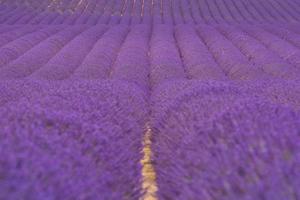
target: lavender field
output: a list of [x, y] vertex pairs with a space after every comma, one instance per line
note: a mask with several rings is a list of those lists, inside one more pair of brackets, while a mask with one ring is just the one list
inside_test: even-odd
[[0, 200], [221, 200], [300, 200], [300, 0], [0, 0]]

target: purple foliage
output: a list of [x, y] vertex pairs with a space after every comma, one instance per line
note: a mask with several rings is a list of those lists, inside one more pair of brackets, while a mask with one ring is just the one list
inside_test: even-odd
[[66, 28], [50, 37], [44, 41], [35, 46], [17, 59], [13, 61], [6, 66], [1, 69], [1, 73], [0, 77], [3, 79], [12, 79], [25, 77], [30, 75], [47, 63], [53, 56], [59, 52], [61, 48], [62, 48], [72, 39], [81, 32], [83, 31], [83, 27], [74, 27], [70, 28]]
[[[81, 33], [66, 45], [52, 58], [41, 68], [35, 74], [36, 77], [49, 80], [61, 80], [69, 77], [82, 62], [85, 57], [92, 48], [94, 44], [105, 31], [106, 27], [104, 26], [95, 26], [88, 29]], [[76, 49], [76, 52], [71, 53], [74, 49]]]
[[0, 0], [0, 200], [121, 200], [169, 200], [173, 199], [234, 200], [300, 200], [300, 77], [300, 0]]
[[110, 75], [113, 79], [124, 80], [135, 83], [139, 86], [143, 88], [147, 88], [149, 80], [148, 79], [150, 69], [148, 57], [148, 49], [149, 49], [148, 45], [150, 38], [150, 28], [145, 25], [135, 25], [137, 26], [132, 26], [130, 31], [127, 36], [119, 52], [116, 60], [112, 68], [111, 75]]
[[[161, 105], [167, 105], [162, 109], [154, 109], [163, 112], [153, 119], [153, 125], [155, 132], [155, 138], [153, 146], [158, 177], [159, 196], [163, 199], [170, 199], [175, 195], [180, 199], [190, 199], [196, 196], [202, 199], [257, 199], [261, 198], [270, 199], [284, 199], [290, 197], [296, 198], [299, 194], [299, 181], [294, 178], [300, 175], [298, 165], [300, 157], [299, 151], [300, 143], [295, 138], [299, 137], [300, 116], [287, 107], [276, 106], [256, 98], [249, 98], [245, 92], [238, 88], [211, 84], [185, 84], [185, 91], [177, 95], [172, 92], [173, 98], [161, 101]], [[180, 92], [179, 87], [173, 86]]]
[[[28, 100], [24, 99], [15, 104], [7, 104], [0, 109], [1, 120], [0, 121], [1, 133], [0, 152], [5, 156], [1, 156], [0, 172], [6, 176], [1, 176], [0, 199], [18, 199], [22, 197], [30, 199], [40, 199], [46, 197], [50, 199], [71, 199], [79, 197], [97, 199], [121, 199], [125, 198], [136, 199], [139, 194], [138, 184], [140, 168], [139, 163], [143, 124], [143, 117], [145, 113], [144, 106], [145, 102], [143, 96], [139, 91], [129, 85], [114, 83], [84, 83], [76, 84], [72, 82], [49, 90], [44, 94], [33, 96]], [[16, 188], [13, 193], [9, 188]], [[127, 151], [123, 151], [126, 147]]]
[[225, 75], [222, 70], [215, 61], [213, 57], [206, 46], [197, 35], [197, 34], [193, 26], [184, 25], [176, 27], [175, 34], [182, 57], [188, 76], [193, 79], [208, 80], [224, 80], [226, 79]]
[[14, 29], [8, 32], [1, 34], [0, 41], [0, 47], [1, 47], [25, 35], [33, 32], [41, 28], [42, 27], [36, 26], [32, 26], [28, 25], [30, 26], [22, 26], [16, 29]]
[[300, 67], [300, 49], [286, 41], [283, 40], [277, 36], [276, 36], [257, 27], [255, 27], [255, 29], [252, 27], [247, 26], [243, 26], [243, 30], [258, 40], [269, 49], [274, 52], [278, 54], [281, 58], [287, 61], [292, 64], [299, 69]]
[[73, 77], [88, 79], [104, 79], [109, 77], [111, 69], [113, 63], [116, 58], [120, 48], [128, 32], [128, 27], [120, 25], [109, 29], [94, 45], [94, 46], [78, 68], [75, 70]]
[[150, 80], [152, 85], [156, 85], [160, 83], [168, 80], [177, 79], [184, 79], [185, 75], [183, 65], [181, 61], [178, 49], [176, 45], [173, 33], [172, 27], [167, 25], [156, 25], [153, 29], [152, 36], [150, 42], [150, 57], [151, 63], [150, 76]]
[[262, 77], [263, 71], [259, 68], [254, 66], [254, 64], [245, 57], [235, 46], [222, 35], [213, 27], [207, 26], [199, 26], [198, 32], [200, 37], [208, 47], [211, 52], [218, 63], [222, 68], [227, 76], [232, 79], [238, 80], [242, 80], [257, 79]]
[[59, 31], [59, 27], [46, 27], [42, 29], [32, 33], [26, 35], [15, 40], [0, 48], [0, 66], [4, 66], [21, 55], [23, 54], [37, 44], [41, 42], [53, 34], [54, 34]]
[[259, 42], [239, 29], [231, 26], [219, 26], [218, 28], [222, 34], [223, 34], [235, 45], [240, 49], [243, 54], [247, 56], [249, 60], [253, 62], [260, 68], [266, 73], [276, 77], [291, 79], [299, 78], [300, 73], [295, 67], [281, 58], [273, 52], [269, 50], [263, 45]]

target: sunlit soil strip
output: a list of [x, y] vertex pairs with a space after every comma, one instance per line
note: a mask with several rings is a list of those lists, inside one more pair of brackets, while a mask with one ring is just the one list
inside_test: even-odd
[[144, 194], [141, 199], [142, 200], [158, 200], [156, 193], [158, 189], [156, 181], [156, 173], [151, 160], [152, 155], [151, 144], [152, 130], [149, 124], [147, 124], [146, 127], [146, 132], [143, 139], [143, 157], [141, 161], [142, 167], [142, 187]]

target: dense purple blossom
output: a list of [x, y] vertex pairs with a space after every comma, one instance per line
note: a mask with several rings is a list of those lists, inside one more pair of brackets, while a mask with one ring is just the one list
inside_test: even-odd
[[[69, 82], [58, 88], [49, 88], [42, 93], [37, 93], [29, 98], [31, 100], [22, 99], [16, 104], [7, 104], [0, 109], [1, 120], [0, 125], [2, 130], [0, 135], [1, 141], [0, 153], [6, 155], [1, 157], [0, 172], [6, 176], [1, 178], [0, 197], [6, 199], [15, 199], [21, 196], [31, 199], [40, 199], [44, 197], [52, 199], [71, 199], [77, 197], [97, 199], [99, 198], [110, 199], [137, 198], [139, 194], [138, 186], [140, 166], [139, 166], [142, 132], [144, 121], [145, 112], [143, 104], [145, 104], [142, 93], [130, 85], [109, 82], [100, 84], [91, 82], [76, 84]], [[13, 193], [8, 191], [13, 187], [18, 188], [18, 193]], [[121, 161], [122, 169], [115, 167]], [[21, 142], [15, 143], [16, 139]], [[125, 152], [125, 148], [129, 150]]]
[[300, 200], [300, 26], [300, 0], [48, 0], [0, 0], [0, 200], [174, 200], [224, 200]]
[[155, 132], [155, 140], [153, 145], [157, 173], [161, 175], [158, 177], [159, 195], [162, 199], [168, 199], [175, 195], [180, 199], [192, 198], [196, 196], [202, 199], [257, 199], [261, 198], [270, 199], [283, 199], [287, 197], [299, 197], [299, 181], [293, 177], [298, 177], [300, 173], [297, 163], [299, 163], [299, 153], [300, 143], [294, 139], [298, 137], [300, 116], [289, 108], [270, 104], [258, 98], [248, 98], [246, 92], [237, 87], [231, 87], [224, 85], [217, 86], [213, 84], [186, 84], [185, 91], [176, 95], [181, 88], [174, 86], [173, 94], [174, 98], [166, 99], [159, 104], [167, 105], [156, 109], [159, 114], [153, 120], [153, 125]]

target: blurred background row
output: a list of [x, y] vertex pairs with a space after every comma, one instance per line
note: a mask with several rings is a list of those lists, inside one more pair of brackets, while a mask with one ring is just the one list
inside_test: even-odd
[[297, 23], [300, 19], [300, 5], [299, 1], [293, 0], [279, 1], [281, 0], [184, 0], [54, 0], [50, 1], [28, 0], [2, 0], [0, 4], [0, 23], [9, 24], [105, 24], [138, 24], [142, 23], [175, 24], [182, 24], [186, 23], [190, 24], [209, 23], [207, 24], [226, 23], [275, 23], [279, 22], [290, 23]]

